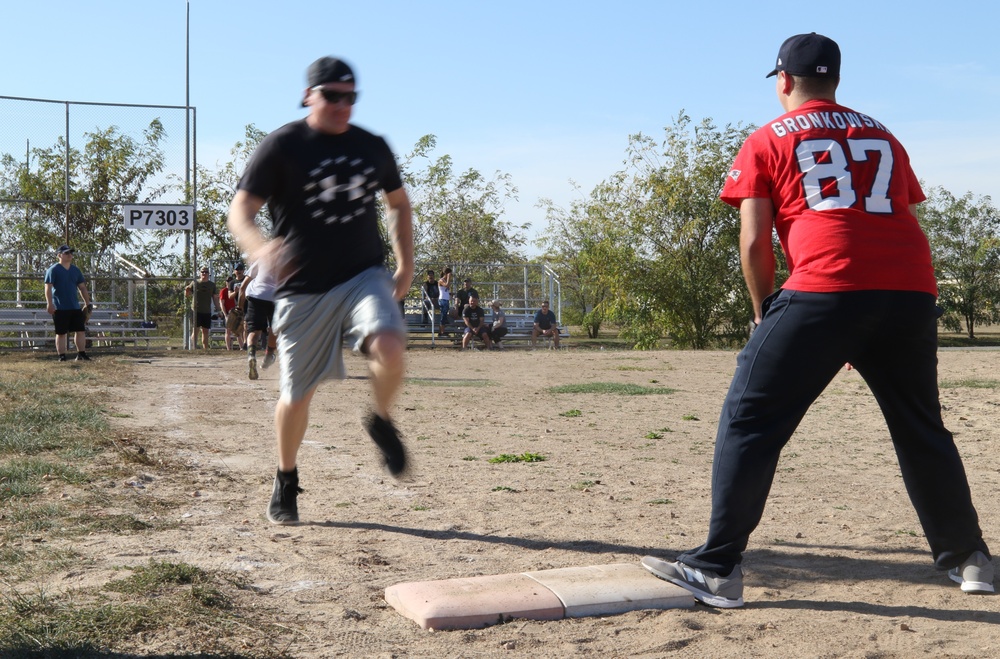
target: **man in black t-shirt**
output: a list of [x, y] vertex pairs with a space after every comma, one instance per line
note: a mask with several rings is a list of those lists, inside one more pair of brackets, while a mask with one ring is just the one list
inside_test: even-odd
[[485, 322], [485, 310], [479, 304], [478, 294], [473, 291], [469, 297], [469, 302], [463, 311], [463, 318], [466, 326], [462, 342], [463, 349], [468, 348], [473, 336], [477, 336], [484, 341], [487, 349], [492, 349], [492, 342], [490, 336], [489, 328]]
[[456, 302], [458, 317], [464, 317], [464, 309], [469, 303], [471, 295], [480, 296], [474, 287], [472, 287], [471, 279], [467, 278], [463, 282], [463, 288], [459, 289], [456, 294]]
[[[357, 99], [356, 79], [349, 65], [337, 58], [323, 57], [309, 67], [302, 106], [310, 108], [307, 118], [287, 124], [264, 138], [249, 161], [231, 205], [228, 224], [237, 241], [250, 260], [267, 263], [278, 280], [273, 328], [278, 337], [281, 395], [274, 413], [279, 467], [266, 516], [274, 524], [296, 524], [298, 484], [297, 453], [306, 431], [310, 402], [320, 382], [327, 377], [346, 378], [341, 350], [345, 342], [369, 357], [375, 411], [365, 419], [365, 428], [382, 452], [389, 471], [397, 477], [406, 469], [406, 453], [388, 414], [404, 375], [405, 331], [398, 301], [408, 293], [414, 272], [411, 207], [394, 156], [384, 139], [350, 123], [352, 108]], [[397, 267], [391, 278], [386, 269], [375, 201], [380, 190], [386, 205], [386, 227]], [[266, 202], [272, 218], [271, 240], [267, 240], [255, 224], [255, 216]]]

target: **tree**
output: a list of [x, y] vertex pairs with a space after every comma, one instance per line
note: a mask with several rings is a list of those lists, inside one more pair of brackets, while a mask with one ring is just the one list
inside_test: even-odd
[[[197, 244], [200, 260], [210, 262], [221, 262], [232, 264], [243, 259], [241, 252], [227, 226], [229, 207], [246, 164], [266, 133], [251, 124], [246, 126], [244, 139], [236, 142], [230, 151], [231, 159], [212, 169], [201, 165], [197, 165]], [[184, 265], [177, 255], [176, 247], [183, 236], [179, 233], [163, 233], [149, 243], [145, 251], [148, 257], [160, 263], [163, 270], [178, 273], [183, 272]], [[264, 235], [269, 235], [271, 228], [270, 217], [266, 205], [257, 216], [256, 221]], [[175, 181], [174, 185], [190, 200], [190, 195], [184, 188], [183, 181]]]
[[[433, 161], [429, 155], [436, 145], [436, 136], [426, 135], [419, 140], [410, 154], [400, 164], [414, 210], [414, 228], [415, 260], [419, 263], [508, 263], [524, 261], [525, 257], [520, 248], [525, 244], [526, 224], [518, 225], [502, 219], [505, 202], [516, 198], [517, 189], [512, 184], [510, 175], [498, 172], [490, 180], [473, 168], [456, 175], [451, 155], [444, 155]], [[415, 165], [425, 160], [420, 168]]]
[[543, 199], [539, 204], [546, 209], [547, 229], [536, 243], [546, 250], [544, 257], [558, 273], [562, 284], [564, 322], [583, 326], [589, 338], [597, 338], [604, 316], [608, 300], [614, 290], [618, 290], [608, 276], [612, 271], [622, 272], [631, 260], [630, 250], [631, 236], [627, 231], [630, 203], [626, 197], [622, 176], [615, 176], [594, 188], [587, 199], [573, 202], [568, 210], [556, 206], [551, 200]]
[[[59, 137], [53, 147], [31, 149], [29, 162], [19, 162], [6, 153], [0, 160], [2, 193], [5, 198], [20, 200], [15, 208], [5, 215], [3, 238], [5, 248], [48, 251], [68, 238], [77, 249], [102, 256], [106, 251], [136, 245], [137, 239], [123, 224], [119, 204], [147, 202], [157, 198], [165, 188], [154, 184], [155, 177], [163, 170], [164, 158], [160, 143], [166, 134], [159, 119], [154, 119], [138, 139], [122, 134], [116, 126], [84, 134], [84, 150], [70, 149], [67, 155], [65, 137]], [[69, 204], [66, 196], [67, 156], [69, 160]]]
[[970, 191], [960, 198], [941, 187], [930, 189], [927, 201], [918, 206], [918, 217], [928, 237], [939, 288], [939, 304], [944, 311], [942, 321], [946, 328], [961, 332], [963, 324], [969, 338], [975, 338], [975, 326], [1000, 320], [1000, 216], [988, 196], [975, 198]]
[[600, 304], [605, 317], [620, 324], [622, 336], [632, 341], [637, 348], [650, 349], [666, 336], [677, 346], [702, 349], [719, 342], [731, 342], [741, 337], [752, 309], [739, 266], [739, 217], [736, 210], [718, 201], [718, 191], [740, 146], [752, 129], [729, 126], [719, 130], [708, 118], [692, 128], [691, 119], [681, 111], [669, 127], [661, 144], [642, 134], [630, 136], [626, 168], [599, 187], [592, 196], [586, 217], [597, 222], [604, 237], [585, 249], [592, 272], [609, 293]]

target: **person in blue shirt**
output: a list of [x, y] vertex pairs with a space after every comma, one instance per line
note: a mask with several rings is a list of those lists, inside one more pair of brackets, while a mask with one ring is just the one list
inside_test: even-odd
[[46, 306], [47, 312], [52, 315], [55, 328], [55, 343], [59, 361], [67, 361], [68, 333], [74, 331], [77, 353], [76, 361], [89, 361], [86, 351], [86, 333], [84, 313], [76, 293], [79, 291], [88, 310], [92, 308], [90, 297], [82, 271], [72, 263], [75, 249], [63, 244], [58, 250], [58, 263], [54, 264], [46, 271], [44, 279]]
[[560, 336], [555, 314], [550, 310], [548, 301], [546, 300], [541, 305], [541, 309], [535, 314], [532, 332], [531, 344], [535, 347], [538, 336], [543, 336], [552, 338], [554, 348], [558, 349]]

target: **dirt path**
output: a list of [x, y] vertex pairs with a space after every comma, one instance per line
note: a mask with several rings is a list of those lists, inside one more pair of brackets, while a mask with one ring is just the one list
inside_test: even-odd
[[[710, 471], [715, 423], [735, 361], [732, 352], [665, 352], [513, 351], [501, 352], [412, 351], [397, 416], [416, 465], [409, 481], [397, 482], [384, 473], [359, 421], [370, 400], [364, 361], [351, 357], [348, 381], [327, 383], [317, 395], [300, 459], [302, 527], [272, 527], [263, 517], [274, 469], [272, 418], [277, 386], [276, 368], [247, 382], [242, 359], [220, 354], [128, 360], [135, 381], [115, 394], [116, 425], [143, 438], [151, 455], [166, 455], [191, 467], [180, 475], [161, 474], [153, 467], [137, 475], [134, 496], [184, 498], [176, 530], [156, 534], [154, 548], [146, 535], [95, 537], [82, 548], [112, 567], [168, 558], [205, 568], [246, 571], [278, 622], [293, 631], [290, 652], [297, 657], [557, 657], [696, 656], [729, 657], [982, 657], [1000, 654], [1000, 598], [968, 596], [931, 567], [926, 543], [907, 499], [878, 407], [856, 372], [842, 372], [808, 415], [784, 454], [767, 510], [746, 554], [746, 608], [727, 612], [704, 608], [547, 622], [521, 621], [477, 631], [427, 633], [383, 602], [384, 587], [400, 582], [635, 561], [648, 552], [668, 556], [701, 543], [707, 525]], [[998, 378], [1000, 351], [942, 351], [940, 368], [946, 419], [963, 455], [988, 543], [1000, 548], [1000, 438], [996, 429], [998, 389], [951, 385]], [[590, 382], [628, 383], [676, 390], [664, 395], [554, 394], [549, 386]], [[530, 452], [546, 456], [544, 462], [491, 464], [489, 457]]]

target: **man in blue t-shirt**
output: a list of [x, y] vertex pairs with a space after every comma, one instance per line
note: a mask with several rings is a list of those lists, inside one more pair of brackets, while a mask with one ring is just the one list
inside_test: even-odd
[[556, 317], [549, 307], [549, 301], [545, 300], [541, 305], [541, 309], [535, 314], [531, 340], [533, 348], [536, 345], [537, 337], [542, 336], [551, 337], [555, 348], [559, 348], [559, 330]]
[[58, 263], [52, 265], [46, 272], [44, 278], [44, 291], [48, 313], [52, 315], [55, 328], [55, 343], [59, 361], [67, 361], [66, 352], [68, 348], [68, 332], [75, 332], [75, 343], [77, 351], [76, 361], [89, 361], [86, 351], [85, 324], [84, 312], [80, 306], [76, 291], [81, 294], [88, 310], [92, 309], [91, 301], [84, 277], [79, 268], [73, 264], [74, 250], [67, 245], [62, 245], [58, 250]]

